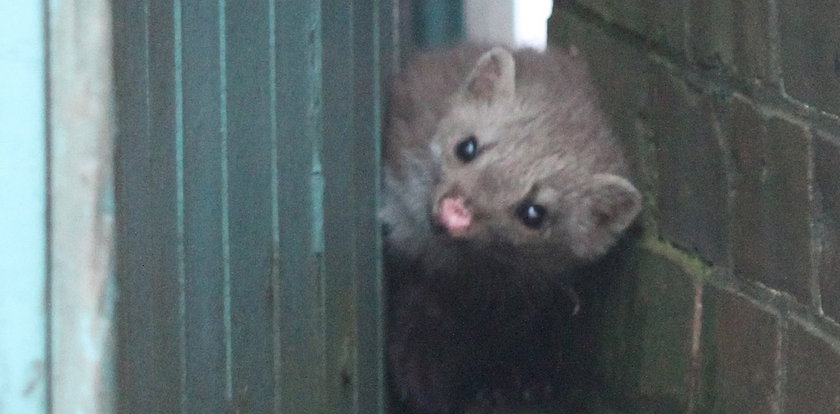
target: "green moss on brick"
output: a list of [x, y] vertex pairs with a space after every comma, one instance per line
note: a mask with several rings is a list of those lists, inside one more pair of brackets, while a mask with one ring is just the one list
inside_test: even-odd
[[702, 268], [673, 249], [657, 243], [644, 242], [642, 246], [635, 247], [626, 263], [624, 276], [618, 281], [608, 302], [603, 327], [603, 363], [612, 398], [625, 403], [627, 411], [667, 412], [674, 409], [680, 411], [687, 405], [691, 393], [689, 386], [694, 298], [698, 291], [695, 273]]
[[714, 269], [708, 262], [695, 253], [688, 252], [675, 246], [657, 235], [652, 233], [645, 233], [643, 239], [643, 246], [648, 250], [658, 255], [666, 258], [672, 263], [680, 268], [684, 273], [692, 278], [696, 283], [703, 283], [711, 277]]

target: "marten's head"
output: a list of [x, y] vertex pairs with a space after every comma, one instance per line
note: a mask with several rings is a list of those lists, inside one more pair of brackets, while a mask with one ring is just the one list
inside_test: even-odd
[[605, 253], [637, 216], [641, 207], [641, 193], [622, 175], [626, 169], [623, 158], [591, 97], [585, 94], [554, 95], [560, 88], [544, 88], [517, 78], [516, 62], [510, 52], [502, 48], [494, 48], [481, 56], [452, 99], [450, 111], [442, 118], [431, 142], [440, 170], [428, 207], [429, 217], [438, 237], [468, 252], [477, 252], [479, 257], [493, 257], [532, 273], [555, 273], [571, 266], [596, 259]]

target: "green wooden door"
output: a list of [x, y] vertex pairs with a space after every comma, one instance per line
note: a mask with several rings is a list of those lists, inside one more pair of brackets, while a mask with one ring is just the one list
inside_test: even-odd
[[281, 412], [286, 413], [375, 413], [384, 411], [382, 308], [378, 226], [375, 214], [378, 194], [378, 145], [380, 126], [380, 84], [392, 65], [392, 7], [390, 1], [282, 1], [123, 0], [114, 2], [114, 51], [118, 130], [116, 154], [118, 317], [117, 376], [119, 412], [135, 413]]

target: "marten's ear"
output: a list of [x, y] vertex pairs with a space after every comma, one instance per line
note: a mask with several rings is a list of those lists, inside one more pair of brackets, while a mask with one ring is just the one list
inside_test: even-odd
[[595, 174], [583, 190], [581, 200], [573, 207], [568, 219], [568, 232], [572, 249], [576, 255], [583, 259], [589, 260], [594, 259], [605, 253], [616, 241], [623, 232], [631, 225], [638, 215], [641, 209], [641, 194], [627, 179], [613, 174]]
[[509, 51], [500, 47], [495, 47], [482, 55], [468, 76], [463, 86], [462, 94], [470, 100], [491, 101], [512, 97], [515, 90], [515, 63], [513, 57]]

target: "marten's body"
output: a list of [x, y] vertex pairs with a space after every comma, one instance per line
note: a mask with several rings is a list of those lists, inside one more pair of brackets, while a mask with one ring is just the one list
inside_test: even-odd
[[383, 148], [385, 176], [382, 216], [387, 230], [385, 239], [386, 275], [389, 292], [388, 350], [392, 382], [398, 395], [421, 413], [454, 413], [475, 398], [493, 398], [512, 390], [536, 392], [563, 376], [557, 326], [571, 316], [574, 307], [566, 286], [573, 271], [602, 257], [636, 217], [640, 208], [640, 195], [627, 178], [626, 162], [600, 111], [583, 62], [575, 54], [564, 51], [539, 52], [465, 45], [422, 55], [410, 61], [392, 82]]

